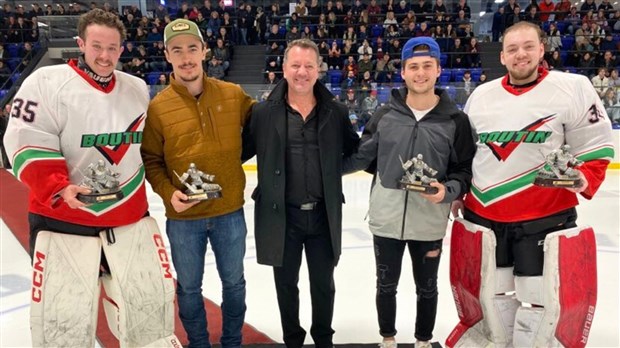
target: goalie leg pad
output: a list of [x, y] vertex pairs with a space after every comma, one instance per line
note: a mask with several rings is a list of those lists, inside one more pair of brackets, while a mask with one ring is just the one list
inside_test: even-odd
[[[593, 229], [576, 227], [551, 233], [545, 238], [544, 247], [544, 266], [542, 279], [537, 289], [532, 289], [524, 295], [517, 294], [521, 298], [540, 302], [545, 308], [520, 308], [517, 314], [515, 327], [514, 346], [543, 347], [554, 347], [559, 346], [583, 348], [586, 344], [591, 326], [597, 300], [596, 245]], [[535, 298], [534, 294], [541, 294], [542, 301]], [[522, 281], [526, 286], [529, 281]], [[518, 285], [517, 293], [521, 290]]]
[[484, 346], [493, 345], [500, 347], [510, 345], [512, 341], [512, 332], [514, 320], [514, 314], [519, 304], [511, 295], [496, 295], [514, 290], [512, 268], [504, 268], [496, 269], [495, 255], [496, 239], [492, 230], [459, 218], [454, 222], [451, 237], [450, 281], [458, 312], [460, 322], [445, 341], [448, 347]]
[[99, 238], [81, 236], [44, 231], [40, 231], [37, 236], [33, 254], [33, 271], [30, 320], [33, 346], [38, 347], [94, 347], [97, 321], [99, 290], [99, 268], [101, 256], [101, 244]]
[[[111, 273], [103, 277], [102, 280], [106, 294], [104, 305], [110, 328], [120, 341], [121, 347], [142, 347], [159, 342], [159, 347], [174, 347], [175, 338], [169, 340], [163, 345], [166, 337], [174, 336], [174, 285], [168, 255], [156, 222], [152, 217], [146, 217], [134, 224], [113, 229], [116, 240], [113, 244], [104, 243], [103, 248]], [[104, 231], [99, 235], [103, 241], [107, 240]]]

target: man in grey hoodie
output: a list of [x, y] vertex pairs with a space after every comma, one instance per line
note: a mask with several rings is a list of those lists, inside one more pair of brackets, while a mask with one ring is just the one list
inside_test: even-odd
[[[376, 298], [380, 333], [383, 338], [382, 348], [396, 348], [395, 334], [396, 295], [404, 251], [407, 246], [412, 260], [417, 299], [417, 312], [415, 332], [416, 348], [429, 347], [435, 323], [438, 297], [437, 286], [437, 273], [450, 210], [450, 203], [468, 190], [471, 178], [471, 162], [476, 149], [467, 116], [457, 108], [445, 91], [433, 88], [441, 72], [439, 47], [434, 39], [427, 37], [417, 37], [409, 40], [403, 48], [401, 74], [406, 84], [406, 88], [392, 90], [391, 100], [385, 105], [377, 110], [365, 128], [358, 154], [344, 161], [344, 168], [347, 173], [370, 167], [375, 173], [370, 197], [369, 212], [369, 227], [374, 236], [373, 240], [376, 260], [377, 289]], [[400, 158], [406, 160], [422, 154], [426, 165], [437, 170], [436, 181], [430, 184], [439, 190], [434, 194], [415, 193], [399, 189], [399, 183], [404, 173]]]

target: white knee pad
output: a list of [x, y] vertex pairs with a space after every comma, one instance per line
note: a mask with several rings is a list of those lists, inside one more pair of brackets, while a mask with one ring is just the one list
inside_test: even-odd
[[484, 347], [488, 346], [503, 347], [510, 346], [512, 342], [512, 334], [514, 322], [514, 316], [519, 304], [512, 295], [503, 295], [508, 292], [514, 291], [512, 268], [496, 268], [495, 251], [496, 243], [494, 231], [459, 218], [453, 224], [451, 239], [450, 280], [460, 322], [446, 340], [447, 347]]
[[33, 260], [33, 271], [30, 319], [31, 323], [32, 343], [34, 347], [94, 347], [97, 322], [99, 287], [98, 279], [101, 254], [101, 243], [99, 238], [71, 235], [45, 231], [40, 231], [37, 236]]
[[585, 347], [589, 334], [595, 309], [597, 297], [596, 243], [592, 228], [581, 228], [577, 227], [552, 233], [545, 238], [544, 247], [544, 265], [542, 277], [517, 277], [517, 296], [521, 301], [544, 306], [542, 307], [520, 307], [515, 320], [514, 347]]
[[[115, 242], [110, 244], [104, 242], [103, 249], [112, 274], [101, 277], [107, 295], [103, 302], [109, 326], [113, 334], [119, 339], [121, 347], [145, 347], [155, 343], [159, 347], [170, 347], [181, 346], [174, 334], [174, 285], [169, 261], [161, 235], [154, 219], [147, 217], [132, 225], [114, 228]], [[106, 241], [105, 232], [101, 232], [101, 238]]]

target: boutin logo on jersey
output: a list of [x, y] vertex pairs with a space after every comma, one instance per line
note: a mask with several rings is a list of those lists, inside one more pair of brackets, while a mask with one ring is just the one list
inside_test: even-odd
[[482, 133], [478, 134], [480, 142], [486, 144], [490, 149], [496, 158], [500, 161], [505, 161], [516, 149], [521, 143], [543, 143], [547, 141], [552, 132], [548, 131], [540, 131], [536, 130], [546, 123], [554, 119], [556, 114], [552, 114], [536, 121], [517, 131], [498, 131]]
[[87, 134], [82, 135], [81, 144], [81, 148], [95, 147], [111, 164], [119, 164], [122, 159], [128, 150], [131, 144], [140, 144], [142, 141], [142, 131], [137, 131], [140, 125], [145, 119], [144, 113], [139, 116], [131, 123], [126, 131], [113, 133]]

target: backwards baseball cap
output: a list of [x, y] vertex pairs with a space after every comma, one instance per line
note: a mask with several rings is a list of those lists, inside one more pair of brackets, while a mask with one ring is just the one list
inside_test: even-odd
[[179, 35], [192, 35], [198, 38], [204, 45], [204, 40], [200, 31], [196, 23], [192, 21], [185, 19], [176, 19], [167, 25], [164, 30], [164, 43], [167, 47], [169, 40]]
[[[416, 37], [408, 40], [403, 48], [402, 53], [401, 61], [404, 62], [408, 59], [417, 56], [429, 56], [434, 58], [439, 59], [441, 54], [439, 46], [434, 38], [428, 37]], [[414, 52], [415, 48], [422, 45], [426, 45], [429, 49], [428, 51], [424, 51]]]

